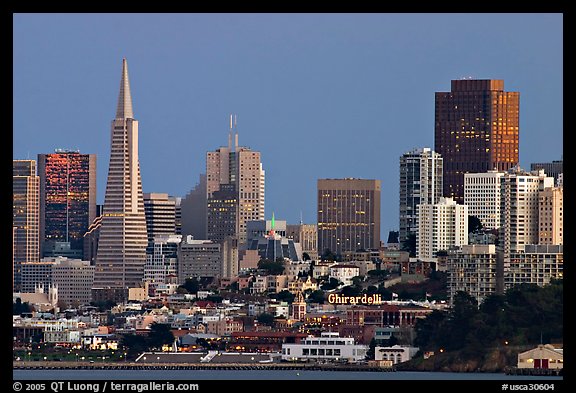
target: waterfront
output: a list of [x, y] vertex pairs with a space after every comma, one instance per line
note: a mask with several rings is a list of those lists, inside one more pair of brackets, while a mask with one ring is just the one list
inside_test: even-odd
[[544, 382], [564, 380], [562, 377], [517, 376], [500, 373], [473, 373], [429, 372], [410, 372], [406, 371], [390, 372], [325, 371], [309, 370], [80, 370], [53, 369], [49, 370], [13, 370], [13, 380], [159, 380], [262, 380], [354, 380], [360, 382], [364, 380], [497, 380], [507, 380], [540, 381]]

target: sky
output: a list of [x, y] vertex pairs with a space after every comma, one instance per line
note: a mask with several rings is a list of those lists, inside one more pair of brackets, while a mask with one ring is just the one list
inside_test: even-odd
[[316, 179], [349, 177], [381, 180], [381, 236], [385, 242], [389, 230], [399, 230], [399, 156], [417, 147], [434, 147], [434, 93], [450, 90], [450, 80], [471, 77], [475, 79], [503, 79], [506, 91], [520, 91], [520, 166], [528, 170], [532, 162], [549, 162], [563, 158], [563, 15], [558, 13], [408, 14], [315, 13], [311, 14], [208, 14], [17, 14], [13, 15], [13, 159], [37, 159], [38, 153], [51, 153], [57, 148], [78, 150], [85, 154], [97, 154], [97, 203], [103, 203], [109, 160], [111, 122], [115, 116], [123, 58], [127, 58], [135, 118], [139, 121], [139, 158], [144, 192], [161, 192], [184, 197], [196, 184], [205, 169], [205, 154], [227, 144], [230, 113], [238, 114], [239, 144], [260, 152], [266, 175], [265, 214], [290, 223], [316, 223]]

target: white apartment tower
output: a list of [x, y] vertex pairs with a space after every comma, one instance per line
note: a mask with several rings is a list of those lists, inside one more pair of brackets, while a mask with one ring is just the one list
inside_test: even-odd
[[147, 233], [138, 152], [138, 121], [134, 119], [126, 59], [124, 59], [116, 117], [112, 122], [111, 133], [111, 151], [108, 176], [95, 267], [94, 288], [122, 289], [140, 286], [143, 280], [146, 257]]
[[399, 239], [400, 244], [407, 239], [409, 233], [416, 233], [418, 230], [418, 225], [417, 204], [436, 204], [442, 195], [443, 185], [443, 160], [439, 153], [434, 152], [429, 148], [419, 148], [403, 154], [400, 158], [400, 183], [399, 194], [400, 192]]
[[554, 185], [554, 179], [545, 175], [544, 170], [526, 172], [518, 167], [513, 167], [501, 179], [501, 202], [500, 211], [501, 215], [500, 240], [500, 245], [505, 257], [511, 252], [523, 251], [525, 245], [539, 244], [539, 197], [541, 191]]
[[435, 258], [438, 251], [443, 250], [448, 250], [456, 246], [460, 246], [468, 244], [468, 207], [465, 205], [459, 205], [451, 198], [447, 198], [441, 197], [439, 203], [435, 204], [422, 204], [418, 205], [418, 215], [419, 219], [417, 236], [416, 241], [416, 258], [427, 259]]
[[500, 208], [501, 204], [500, 197], [500, 184], [502, 176], [504, 176], [504, 172], [494, 170], [483, 173], [468, 173], [464, 174], [464, 204], [468, 206], [468, 214], [471, 216], [476, 216], [482, 223], [485, 228], [490, 229], [498, 229], [500, 226]]
[[[206, 167], [206, 188], [208, 217], [210, 215], [211, 199], [216, 192], [220, 191], [223, 185], [229, 185], [226, 191], [234, 190], [237, 199], [238, 209], [234, 212], [237, 222], [235, 234], [241, 244], [246, 243], [246, 221], [264, 220], [265, 182], [265, 172], [262, 166], [260, 152], [253, 151], [246, 147], [239, 147], [236, 119], [230, 116], [230, 131], [227, 147], [221, 147], [215, 151], [207, 152]], [[222, 232], [217, 229], [211, 228], [214, 232]], [[232, 200], [232, 196], [227, 196], [227, 200]], [[208, 227], [207, 234], [212, 231]], [[220, 203], [216, 203], [220, 209]]]

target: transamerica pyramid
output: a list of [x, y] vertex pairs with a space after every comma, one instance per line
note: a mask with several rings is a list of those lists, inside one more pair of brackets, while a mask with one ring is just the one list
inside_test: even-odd
[[116, 117], [112, 122], [111, 131], [111, 150], [102, 221], [99, 238], [95, 267], [94, 283], [93, 289], [114, 289], [121, 293], [127, 288], [138, 287], [142, 284], [146, 257], [147, 235], [138, 152], [138, 122], [134, 118], [128, 73], [127, 60], [123, 59], [122, 72]]

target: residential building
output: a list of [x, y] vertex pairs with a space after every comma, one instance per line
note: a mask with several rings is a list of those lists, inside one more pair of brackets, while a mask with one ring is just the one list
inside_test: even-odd
[[416, 234], [418, 230], [418, 225], [417, 206], [420, 204], [436, 204], [442, 195], [443, 187], [443, 160], [439, 153], [433, 151], [429, 148], [418, 148], [404, 154], [400, 158], [400, 210], [399, 243], [401, 244], [406, 241], [410, 233]]
[[360, 275], [359, 274], [360, 268], [352, 264], [334, 264], [329, 267], [329, 277], [337, 280], [345, 285], [352, 285], [352, 278]]
[[504, 90], [504, 80], [485, 80], [463, 79], [461, 80], [451, 80], [451, 92], [435, 92], [435, 143], [434, 150], [443, 157], [443, 196], [452, 198], [459, 204], [464, 203], [464, 173], [482, 173], [491, 170], [505, 171], [519, 163], [519, 92], [508, 92]]
[[487, 297], [496, 293], [497, 285], [497, 269], [496, 246], [492, 244], [490, 245], [463, 245], [460, 249], [449, 252], [447, 265], [448, 281], [448, 290], [451, 304], [457, 291], [462, 291], [466, 292], [476, 299], [479, 305]]
[[34, 262], [39, 260], [39, 223], [40, 219], [39, 206], [39, 178], [36, 174], [36, 162], [33, 160], [13, 160], [13, 247], [13, 291], [17, 292], [21, 290], [21, 264], [24, 262]]
[[114, 298], [126, 295], [126, 288], [141, 286], [144, 276], [144, 268], [146, 261], [147, 233], [138, 154], [138, 121], [134, 118], [126, 58], [123, 60], [123, 65], [118, 104], [115, 118], [112, 122], [110, 163], [96, 260], [94, 280], [94, 292], [100, 290]]
[[525, 283], [543, 286], [549, 284], [552, 279], [563, 279], [563, 245], [546, 245], [525, 245], [523, 250], [517, 250], [510, 253], [509, 262], [505, 260], [504, 269], [504, 289], [508, 289], [516, 285]]
[[539, 191], [539, 210], [538, 223], [539, 227], [538, 236], [538, 244], [563, 244], [563, 187], [549, 187]]
[[526, 244], [537, 244], [539, 240], [539, 201], [540, 191], [553, 186], [553, 178], [546, 176], [543, 170], [531, 172], [525, 172], [519, 166], [511, 169], [501, 179], [501, 216], [500, 220], [501, 224], [499, 237], [500, 247], [502, 249], [505, 263], [509, 253], [523, 250]]
[[466, 173], [464, 176], [464, 203], [468, 208], [468, 212], [469, 216], [475, 216], [480, 220], [484, 228], [489, 229], [496, 229], [500, 228], [500, 216], [501, 194], [500, 190], [502, 177], [504, 176], [504, 172], [500, 172], [493, 170], [482, 173]]
[[344, 179], [318, 179], [317, 183], [318, 207], [317, 211], [318, 233], [318, 253], [322, 254], [327, 249], [336, 254], [341, 254], [345, 251], [352, 251], [363, 249], [380, 248], [380, 227], [381, 219], [380, 215], [381, 187], [380, 180], [372, 180], [349, 178]]
[[450, 248], [464, 245], [468, 243], [468, 207], [465, 205], [459, 205], [451, 198], [447, 198], [441, 197], [439, 203], [433, 205], [425, 204], [418, 205], [419, 225], [416, 241], [416, 257], [422, 259], [428, 259], [436, 257], [436, 253], [441, 250], [449, 250]]
[[56, 149], [54, 153], [48, 154], [38, 154], [38, 174], [40, 181], [40, 240], [41, 256], [51, 256], [56, 242], [69, 242], [72, 250], [79, 250], [79, 257], [83, 258], [83, 236], [96, 216], [96, 154], [82, 154], [78, 151]]

